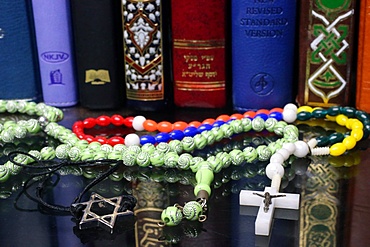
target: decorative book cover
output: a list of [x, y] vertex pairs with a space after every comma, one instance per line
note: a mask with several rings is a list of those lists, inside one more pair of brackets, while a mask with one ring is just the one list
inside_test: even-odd
[[0, 91], [0, 99], [10, 99], [41, 100], [41, 90], [38, 65], [36, 45], [34, 38], [34, 29], [32, 15], [31, 2], [27, 0], [0, 0], [0, 7], [1, 11], [0, 18], [0, 72], [1, 76]]
[[38, 51], [43, 99], [45, 103], [51, 105], [59, 107], [69, 107], [77, 104], [78, 100], [77, 84], [75, 76], [74, 61], [74, 56], [72, 50], [72, 37], [71, 22], [69, 0], [56, 0], [52, 1], [46, 0], [32, 0], [32, 4], [36, 37]]
[[213, 0], [172, 0], [171, 5], [172, 13], [177, 13], [172, 15], [172, 44], [174, 91], [174, 104], [181, 107], [196, 107], [215, 108], [224, 107], [226, 104], [226, 91], [225, 87], [226, 75], [225, 36], [226, 38], [226, 13], [227, 9], [225, 0], [211, 1]]
[[233, 108], [238, 111], [243, 111], [251, 109], [281, 107], [293, 100], [293, 84], [295, 63], [294, 60], [295, 56], [296, 18], [297, 5], [296, 0], [278, 0], [270, 1], [240, 0], [232, 0], [231, 4], [231, 20], [232, 28], [231, 32], [232, 42], [232, 92]]
[[169, 32], [170, 14], [169, 1], [153, 0], [127, 0], [122, 2], [123, 35], [124, 53], [124, 62], [127, 106], [137, 110], [152, 111], [162, 109], [166, 106], [169, 100], [170, 90], [170, 82], [171, 70], [170, 66]]
[[356, 105], [357, 108], [365, 111], [370, 112], [370, 0], [363, 0], [360, 4], [359, 30], [358, 33], [358, 57], [357, 66]]
[[354, 70], [352, 66], [355, 33], [353, 31], [355, 23], [355, 13], [356, 0], [317, 0], [315, 1], [301, 1], [300, 36], [300, 42], [299, 80], [297, 100], [300, 105], [322, 106], [325, 107], [335, 105], [347, 105], [351, 103], [351, 87], [353, 87], [352, 76]]
[[99, 0], [71, 0], [72, 23], [74, 38], [74, 43], [80, 102], [81, 106], [91, 109], [113, 109], [121, 107], [125, 103], [124, 88], [123, 53], [122, 42], [122, 32], [121, 5], [121, 1]]

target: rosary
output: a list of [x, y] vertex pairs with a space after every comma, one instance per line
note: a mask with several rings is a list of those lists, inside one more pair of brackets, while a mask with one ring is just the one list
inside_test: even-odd
[[[256, 161], [268, 161], [265, 172], [271, 183], [263, 192], [243, 190], [240, 193], [240, 205], [260, 207], [254, 228], [257, 235], [269, 235], [275, 208], [299, 209], [299, 194], [280, 193], [281, 180], [284, 175], [284, 166], [289, 157], [303, 158], [309, 156], [339, 156], [354, 148], [357, 142], [368, 138], [370, 131], [370, 119], [367, 113], [351, 107], [334, 106], [327, 109], [302, 106], [298, 108], [293, 104], [287, 104], [283, 109], [279, 108], [268, 110], [248, 111], [243, 114], [221, 115], [215, 119], [206, 119], [202, 122], [196, 121], [188, 123], [181, 121], [173, 123], [165, 121], [158, 123], [141, 116], [123, 118], [121, 115], [103, 116], [76, 122], [70, 130], [57, 123], [63, 118], [63, 110], [40, 103], [7, 100], [0, 100], [0, 113], [20, 113], [39, 117], [16, 121], [10, 120], [0, 125], [0, 142], [11, 143], [31, 135], [35, 135], [42, 132], [58, 141], [60, 145], [43, 147], [39, 150], [31, 150], [27, 152], [9, 152], [9, 160], [0, 166], [0, 182], [5, 183], [11, 176], [15, 176], [23, 169], [45, 169], [37, 175], [44, 177], [39, 182], [36, 193], [38, 202], [48, 208], [69, 213], [78, 220], [80, 229], [98, 226], [112, 232], [117, 218], [122, 215], [132, 215], [137, 199], [130, 195], [125, 195], [109, 198], [93, 193], [88, 202], [81, 202], [81, 198], [91, 188], [108, 177], [118, 176], [116, 172], [118, 168], [124, 166], [163, 169], [175, 169], [181, 172], [192, 172], [195, 180], [194, 200], [181, 205], [177, 204], [168, 207], [162, 211], [160, 226], [177, 226], [184, 220], [204, 222], [207, 218], [208, 201], [212, 191], [211, 187], [215, 174], [231, 166], [239, 166], [244, 163], [252, 163]], [[84, 189], [68, 207], [56, 207], [43, 200], [43, 187], [53, 174], [63, 167], [71, 165], [85, 167], [109, 165], [109, 169], [90, 183]], [[205, 158], [194, 155], [196, 150], [200, 150], [226, 139], [232, 139], [242, 133], [258, 133], [263, 131], [279, 136], [277, 140], [266, 145], [250, 146], [208, 154]], [[345, 133], [333, 133], [328, 136], [317, 136], [306, 142], [299, 139], [298, 128], [293, 124], [296, 120], [307, 121], [313, 119], [325, 119], [349, 130]], [[91, 129], [95, 126], [106, 127], [110, 125], [123, 126], [133, 129], [137, 133], [129, 133], [125, 137], [115, 136], [108, 138], [86, 134], [84, 129]], [[153, 134], [138, 136], [142, 130]], [[112, 211], [105, 214], [96, 211], [106, 212], [108, 207]]]

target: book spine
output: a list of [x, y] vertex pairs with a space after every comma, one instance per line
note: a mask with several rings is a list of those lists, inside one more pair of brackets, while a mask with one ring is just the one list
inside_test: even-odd
[[293, 95], [294, 61], [296, 22], [296, 0], [268, 0], [263, 1], [247, 0], [233, 0], [231, 8], [232, 14], [232, 28], [231, 32], [232, 40], [232, 88], [233, 108], [238, 111], [253, 110], [261, 108], [265, 108], [282, 107], [287, 103], [292, 101]]
[[172, 13], [177, 13], [172, 15], [172, 44], [174, 91], [174, 104], [181, 107], [197, 107], [218, 108], [226, 106], [226, 91], [225, 87], [226, 75], [225, 39], [226, 35], [226, 0], [215, 1], [209, 0], [172, 0], [171, 5]]
[[357, 64], [356, 99], [356, 106], [357, 108], [365, 111], [370, 112], [370, 49], [370, 3], [368, 0], [364, 0], [360, 2], [359, 32], [358, 30], [358, 57]]
[[352, 63], [353, 59], [355, 16], [358, 14], [355, 12], [356, 0], [336, 1], [332, 0], [330, 1], [302, 1], [300, 8], [300, 21], [299, 28], [300, 32], [299, 49], [300, 58], [299, 65], [299, 80], [297, 100], [298, 104], [305, 105], [327, 107], [335, 105], [349, 105], [353, 99], [351, 97], [353, 86], [353, 70]]
[[32, 0], [32, 4], [37, 45], [41, 78], [43, 99], [46, 104], [59, 107], [67, 107], [76, 105], [78, 100], [74, 66], [74, 58], [72, 52], [72, 39], [69, 0], [56, 0], [52, 1], [38, 0]]
[[74, 35], [74, 43], [78, 81], [80, 105], [89, 109], [115, 109], [123, 106], [125, 102], [124, 89], [124, 78], [122, 36], [121, 2], [108, 0], [80, 0], [76, 1], [71, 1], [72, 24]]
[[41, 89], [37, 57], [37, 52], [34, 37], [34, 29], [32, 15], [31, 2], [23, 0], [1, 0], [0, 5], [1, 12], [0, 17], [0, 69], [2, 81], [0, 84], [0, 99], [12, 99], [31, 100], [36, 101], [41, 100]]
[[124, 52], [124, 62], [126, 90], [127, 106], [137, 110], [152, 111], [164, 109], [169, 102], [168, 98], [170, 83], [170, 56], [168, 52], [170, 34], [168, 33], [170, 20], [169, 1], [154, 0], [140, 1], [132, 0], [122, 1], [123, 36]]

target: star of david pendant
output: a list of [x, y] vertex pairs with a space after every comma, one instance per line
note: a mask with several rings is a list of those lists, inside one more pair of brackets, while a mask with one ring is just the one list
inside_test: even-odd
[[121, 203], [123, 199], [123, 196], [119, 196], [110, 198], [106, 198], [96, 193], [92, 193], [89, 201], [81, 203], [72, 204], [72, 207], [76, 207], [82, 205], [87, 205], [83, 210], [83, 215], [79, 223], [79, 229], [84, 229], [96, 227], [100, 227], [104, 229], [113, 233], [113, 229], [118, 216], [122, 216], [133, 215], [133, 211], [124, 209], [126, 210], [121, 211]]

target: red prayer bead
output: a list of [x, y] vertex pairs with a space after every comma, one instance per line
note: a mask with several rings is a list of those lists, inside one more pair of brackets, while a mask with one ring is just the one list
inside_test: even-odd
[[148, 119], [144, 121], [143, 126], [146, 131], [153, 132], [157, 130], [157, 128], [158, 124], [153, 120]]
[[132, 124], [134, 117], [126, 117], [124, 120], [124, 125], [127, 127], [131, 128], [132, 126]]
[[184, 130], [187, 126], [188, 128], [188, 124], [186, 122], [182, 121], [178, 121], [173, 124], [173, 129], [178, 130]]
[[202, 123], [198, 121], [193, 121], [191, 122], [187, 125], [195, 127], [199, 127]]
[[246, 117], [253, 118], [255, 117], [256, 113], [253, 111], [248, 111], [243, 114], [243, 115], [246, 119]]
[[239, 113], [235, 113], [231, 115], [230, 118], [231, 119], [242, 119], [243, 117], [243, 115]]
[[101, 126], [108, 126], [111, 122], [111, 118], [108, 116], [103, 115], [96, 118], [96, 123]]
[[211, 118], [209, 118], [205, 119], [202, 123], [203, 124], [208, 124], [212, 125], [214, 123], [215, 119]]
[[107, 144], [107, 138], [102, 136], [99, 136], [95, 138], [94, 141], [96, 141], [102, 144]]
[[92, 128], [96, 125], [96, 121], [95, 118], [85, 118], [87, 119], [83, 120], [83, 127], [86, 128]]
[[167, 121], [161, 121], [163, 122], [159, 122], [157, 127], [158, 131], [166, 133], [168, 133], [173, 130], [173, 128], [172, 123], [171, 123]]
[[269, 110], [265, 109], [260, 109], [256, 111], [256, 115], [259, 114], [260, 114], [262, 113], [267, 115], [271, 112]]
[[229, 116], [225, 114], [219, 116], [215, 119], [218, 120], [220, 120], [226, 122], [230, 119], [230, 116]]
[[95, 137], [94, 137], [90, 135], [85, 135], [84, 140], [88, 141], [90, 143], [94, 141], [95, 141]]
[[124, 138], [118, 136], [114, 136], [114, 137], [109, 138], [107, 141], [108, 144], [112, 146], [119, 144], [124, 144]]
[[116, 115], [112, 115], [111, 118], [111, 123], [116, 126], [120, 126], [123, 125], [125, 120], [121, 115], [115, 114]]

